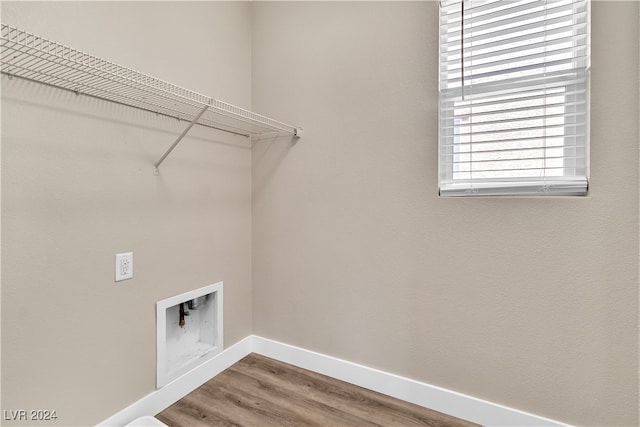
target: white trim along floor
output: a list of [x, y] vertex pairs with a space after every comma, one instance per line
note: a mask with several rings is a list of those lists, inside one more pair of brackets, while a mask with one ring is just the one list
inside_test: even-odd
[[123, 426], [140, 417], [160, 412], [204, 383], [252, 352], [391, 396], [485, 426], [528, 426], [570, 426], [563, 423], [431, 385], [406, 378], [375, 369], [272, 340], [252, 335], [229, 347], [215, 357], [134, 403], [98, 424], [100, 426]]

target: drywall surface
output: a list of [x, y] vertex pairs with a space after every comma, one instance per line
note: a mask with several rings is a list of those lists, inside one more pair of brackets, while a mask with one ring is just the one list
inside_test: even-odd
[[[154, 176], [152, 166], [182, 131], [187, 123], [17, 79], [2, 78], [2, 371], [2, 410], [56, 410], [57, 425], [94, 425], [155, 390], [155, 304], [158, 300], [224, 280], [225, 343], [230, 346], [251, 333], [251, 150], [246, 139], [195, 126]], [[247, 108], [251, 108], [251, 16], [249, 3], [219, 2], [2, 2], [2, 21], [196, 91]], [[114, 254], [133, 251], [134, 279], [114, 283]], [[4, 425], [49, 425], [39, 421], [15, 422], [3, 420]]]
[[254, 334], [367, 365], [557, 420], [580, 425], [638, 426], [638, 413], [638, 2], [593, 2], [591, 145], [591, 176], [588, 198], [437, 198], [438, 2], [258, 2], [253, 4], [253, 107], [304, 126], [304, 137], [295, 144], [286, 139], [260, 141], [253, 150], [253, 234]]

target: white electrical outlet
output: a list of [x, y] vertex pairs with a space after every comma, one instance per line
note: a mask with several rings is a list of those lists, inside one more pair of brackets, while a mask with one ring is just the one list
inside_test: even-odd
[[128, 253], [116, 254], [115, 259], [115, 282], [133, 278], [133, 256], [132, 251]]

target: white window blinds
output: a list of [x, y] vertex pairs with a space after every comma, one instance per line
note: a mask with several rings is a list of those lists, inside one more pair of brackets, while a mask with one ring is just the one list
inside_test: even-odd
[[479, 195], [582, 195], [587, 192], [588, 87], [589, 65], [589, 0], [441, 0], [440, 5], [440, 59], [439, 176], [440, 194], [444, 196]]

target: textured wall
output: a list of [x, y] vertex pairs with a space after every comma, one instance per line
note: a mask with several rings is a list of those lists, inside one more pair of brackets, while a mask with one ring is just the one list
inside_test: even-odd
[[296, 145], [285, 139], [257, 143], [253, 153], [253, 233], [254, 333], [566, 422], [582, 425], [638, 425], [638, 174], [638, 2], [593, 2], [591, 185], [588, 198], [446, 199], [437, 198], [438, 2], [315, 3], [305, 2], [257, 3], [253, 6], [253, 107], [305, 126], [305, 136]]
[[[294, 146], [287, 139], [260, 141], [253, 150], [253, 183], [246, 141], [196, 128], [164, 164], [159, 178], [151, 175], [151, 166], [185, 124], [2, 76], [2, 409], [56, 409], [62, 425], [90, 425], [102, 420], [153, 390], [155, 371], [154, 301], [213, 282], [225, 280], [225, 334], [227, 346], [252, 332], [251, 251], [253, 237], [253, 332], [553, 418], [582, 425], [638, 425], [638, 216], [638, 90], [628, 90], [638, 84], [638, 4], [634, 2], [593, 2], [593, 43], [591, 189], [588, 199], [437, 199], [437, 2], [385, 3], [231, 3], [3, 2], [1, 20], [223, 100], [305, 126], [305, 137]], [[134, 251], [135, 279], [113, 283], [113, 254]]]
[[[40, 85], [2, 76], [2, 410], [41, 409], [57, 411], [59, 425], [93, 425], [155, 390], [155, 301], [224, 279], [225, 341], [228, 346], [251, 334], [251, 151], [246, 139], [195, 127], [161, 167], [160, 176], [153, 176], [152, 166], [187, 124]], [[251, 16], [249, 3], [163, 2], [72, 2], [18, 3], [2, 2], [2, 21], [239, 106], [251, 108]], [[134, 279], [114, 284], [114, 254], [127, 251], [134, 251]]]

